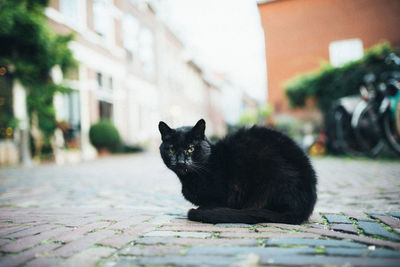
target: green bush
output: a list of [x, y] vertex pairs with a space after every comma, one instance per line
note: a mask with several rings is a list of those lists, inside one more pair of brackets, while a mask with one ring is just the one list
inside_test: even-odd
[[242, 126], [251, 126], [257, 124], [265, 124], [268, 117], [270, 117], [273, 112], [273, 110], [272, 106], [271, 106], [267, 104], [267, 105], [259, 107], [258, 106], [256, 110], [248, 110], [243, 113], [242, 114], [239, 120], [239, 125]]
[[90, 127], [89, 134], [90, 142], [98, 149], [106, 149], [110, 151], [116, 151], [119, 147], [121, 143], [120, 135], [118, 131], [115, 127], [110, 121], [103, 120], [94, 124]]
[[374, 46], [368, 50], [365, 51], [365, 55], [359, 60], [350, 62], [341, 67], [334, 67], [327, 63], [323, 64], [319, 70], [294, 77], [285, 84], [285, 90], [290, 102], [291, 106], [296, 107], [304, 106], [307, 97], [315, 97], [319, 108], [323, 112], [328, 114], [330, 110], [334, 101], [342, 97], [352, 95], [359, 94], [359, 88], [363, 80], [364, 75], [368, 73], [373, 73], [378, 77], [383, 72], [393, 70], [397, 67], [393, 65], [387, 65], [384, 61], [386, 56], [393, 51], [389, 43], [384, 42]]

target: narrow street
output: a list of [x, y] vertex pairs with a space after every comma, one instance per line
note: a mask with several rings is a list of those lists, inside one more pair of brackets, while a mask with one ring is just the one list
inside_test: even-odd
[[[400, 223], [398, 219], [400, 208], [400, 163], [394, 162], [329, 158], [314, 158], [313, 162], [319, 178], [318, 189], [319, 198], [314, 214], [307, 225], [296, 226], [280, 224], [242, 225], [211, 225], [186, 221], [186, 212], [191, 206], [180, 194], [180, 183], [173, 173], [166, 168], [157, 154], [136, 154], [128, 156], [114, 156], [80, 164], [59, 166], [52, 164], [46, 164], [29, 169], [17, 168], [0, 168], [0, 266], [54, 266], [91, 266], [95, 264], [102, 266], [129, 266], [133, 264], [196, 265], [212, 262], [216, 265], [223, 265], [255, 262], [259, 264], [271, 263], [297, 265], [327, 263], [342, 265], [347, 263], [365, 265], [398, 265], [400, 258]], [[296, 249], [292, 246], [302, 246]]]

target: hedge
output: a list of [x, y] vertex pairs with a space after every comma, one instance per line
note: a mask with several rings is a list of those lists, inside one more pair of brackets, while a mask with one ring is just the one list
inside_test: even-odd
[[368, 73], [374, 73], [378, 78], [381, 73], [386, 71], [399, 70], [399, 66], [385, 64], [385, 57], [394, 51], [389, 43], [385, 42], [376, 45], [365, 51], [363, 58], [348, 63], [340, 67], [334, 67], [328, 63], [324, 63], [319, 70], [300, 75], [293, 78], [286, 82], [284, 86], [286, 94], [292, 107], [301, 107], [305, 105], [305, 100], [309, 97], [315, 97], [318, 106], [322, 112], [326, 114], [331, 110], [334, 101], [342, 97], [346, 96], [359, 94], [359, 88], [362, 84], [364, 75]]

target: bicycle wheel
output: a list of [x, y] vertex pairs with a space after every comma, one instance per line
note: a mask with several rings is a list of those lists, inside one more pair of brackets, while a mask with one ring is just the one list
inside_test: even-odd
[[335, 124], [335, 131], [337, 140], [335, 140], [337, 146], [342, 153], [354, 156], [360, 156], [361, 154], [360, 150], [354, 135], [354, 132], [351, 126], [351, 115], [342, 107], [337, 107], [334, 112]]
[[356, 109], [353, 115], [352, 121], [352, 125], [354, 130], [355, 137], [363, 153], [371, 157], [376, 157], [383, 148], [385, 144], [384, 140], [382, 138], [382, 134], [379, 122], [379, 117], [377, 112], [378, 108], [378, 104], [371, 103], [361, 102]]
[[397, 98], [397, 103], [396, 101], [394, 113], [392, 113], [389, 109], [388, 111], [384, 113], [382, 120], [382, 126], [383, 130], [386, 140], [389, 145], [394, 151], [400, 155], [400, 98]]

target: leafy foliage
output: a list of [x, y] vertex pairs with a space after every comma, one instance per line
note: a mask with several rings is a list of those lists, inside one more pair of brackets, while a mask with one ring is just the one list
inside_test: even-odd
[[257, 110], [253, 111], [249, 110], [244, 112], [241, 116], [239, 120], [239, 125], [244, 126], [250, 126], [259, 123], [261, 124], [265, 124], [268, 117], [272, 114], [273, 110], [272, 106], [268, 105], [265, 105], [265, 106], [257, 108]]
[[348, 63], [341, 67], [334, 67], [327, 63], [323, 64], [319, 70], [304, 74], [296, 77], [288, 81], [285, 86], [285, 90], [290, 102], [293, 107], [299, 107], [304, 106], [307, 97], [315, 97], [319, 108], [325, 113], [329, 112], [334, 101], [341, 97], [358, 94], [359, 88], [362, 84], [364, 75], [368, 73], [373, 73], [378, 77], [382, 72], [393, 70], [397, 67], [385, 64], [385, 57], [393, 51], [389, 43], [385, 42], [374, 46], [370, 49], [366, 51], [364, 57], [359, 60]]
[[44, 14], [44, 10], [48, 3], [48, 0], [0, 0], [0, 16], [2, 19], [2, 25], [0, 28], [0, 64], [8, 67], [12, 72], [13, 77], [21, 81], [27, 91], [27, 100], [29, 116], [36, 112], [39, 122], [39, 127], [47, 141], [51, 137], [56, 128], [55, 119], [55, 111], [53, 105], [53, 98], [55, 93], [60, 91], [63, 92], [69, 89], [56, 84], [51, 80], [50, 71], [54, 66], [59, 65], [64, 73], [70, 68], [76, 65], [71, 52], [67, 45], [72, 39], [72, 35], [61, 36], [51, 31], [46, 24], [46, 18]]
[[117, 150], [121, 143], [119, 132], [111, 122], [106, 120], [102, 120], [90, 126], [89, 134], [90, 142], [98, 149], [107, 149], [111, 151]]

